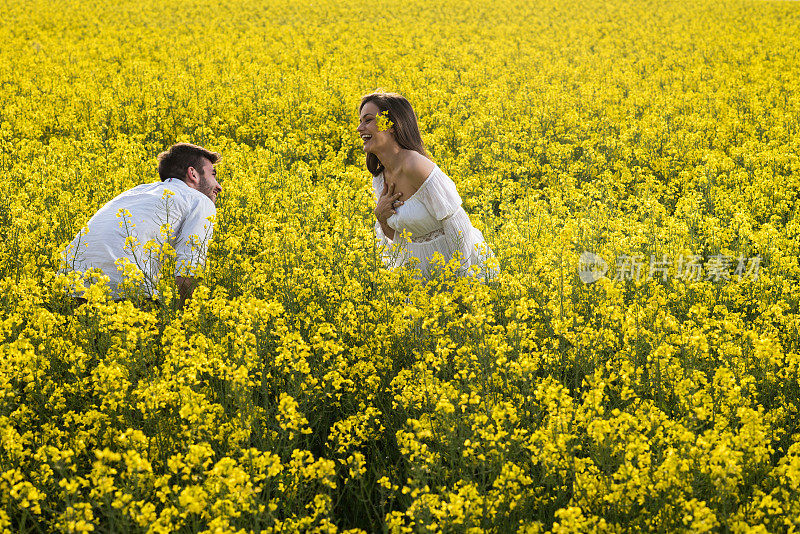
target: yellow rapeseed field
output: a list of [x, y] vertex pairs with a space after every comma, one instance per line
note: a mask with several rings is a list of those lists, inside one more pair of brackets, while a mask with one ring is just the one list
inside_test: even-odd
[[[523, 0], [185, 0], [12, 0], [2, 3], [0, 55], [0, 530], [16, 533], [65, 532], [792, 532], [800, 529], [800, 217], [800, 2], [767, 0], [633, 1]], [[102, 281], [87, 292], [85, 304], [68, 297], [76, 277], [58, 274], [61, 251], [101, 205], [132, 186], [157, 180], [156, 155], [177, 141], [194, 142], [224, 155], [217, 169], [223, 187], [206, 271], [190, 305], [179, 308], [167, 283], [160, 303], [110, 300]], [[424, 141], [437, 164], [455, 181], [471, 219], [497, 255], [501, 275], [487, 283], [443, 274], [424, 285], [407, 270], [385, 271], [375, 246], [371, 181], [356, 132], [360, 96], [378, 89], [401, 92], [415, 105]]]

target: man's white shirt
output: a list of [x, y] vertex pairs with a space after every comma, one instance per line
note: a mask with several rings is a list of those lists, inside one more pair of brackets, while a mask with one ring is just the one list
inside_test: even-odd
[[168, 243], [175, 250], [176, 276], [190, 276], [205, 265], [207, 246], [211, 239], [216, 211], [214, 204], [207, 196], [174, 177], [164, 181], [139, 185], [120, 194], [97, 211], [64, 251], [66, 270], [84, 272], [93, 268], [99, 269], [110, 278], [109, 286], [114, 296], [119, 296], [125, 268], [143, 278], [138, 285], [146, 295], [154, 296], [161, 267], [159, 255], [162, 246]]

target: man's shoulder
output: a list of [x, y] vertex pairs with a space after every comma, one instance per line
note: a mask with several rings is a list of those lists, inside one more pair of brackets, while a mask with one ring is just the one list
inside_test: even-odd
[[158, 184], [163, 184], [163, 188], [179, 198], [190, 203], [193, 208], [216, 212], [214, 203], [203, 193], [187, 185], [182, 180], [173, 179], [162, 182], [155, 182]]
[[166, 189], [164, 182], [158, 181], [154, 182], [144, 183], [128, 188], [116, 196], [114, 200], [123, 199], [126, 197], [134, 197], [142, 195], [149, 195], [162, 194], [163, 190]]
[[205, 216], [216, 216], [216, 207], [214, 203], [207, 196], [203, 194], [198, 192], [199, 196], [197, 199], [197, 203], [195, 209], [205, 214]]
[[183, 217], [198, 213], [205, 217], [216, 215], [216, 208], [213, 202], [204, 194], [190, 187], [180, 180], [172, 179], [173, 180], [158, 181], [142, 184], [129, 188], [107, 203], [106, 208], [136, 206], [146, 209], [163, 209], [167, 205], [174, 206]]
[[181, 189], [182, 200], [186, 203], [188, 212], [198, 213], [205, 217], [216, 215], [216, 207], [209, 197], [201, 192], [187, 186], [186, 186]]

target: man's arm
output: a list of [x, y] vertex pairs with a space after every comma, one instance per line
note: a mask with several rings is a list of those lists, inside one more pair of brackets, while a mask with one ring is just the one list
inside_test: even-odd
[[176, 276], [176, 284], [178, 289], [180, 300], [181, 305], [191, 298], [193, 291], [197, 284], [197, 280], [195, 277], [185, 276]]
[[176, 238], [176, 272], [175, 279], [179, 294], [181, 306], [191, 298], [194, 290], [198, 283], [198, 278], [190, 275], [201, 269], [206, 262], [206, 250], [213, 233], [213, 222], [216, 211], [214, 205], [208, 198], [202, 197], [188, 212], [180, 225], [180, 229]]

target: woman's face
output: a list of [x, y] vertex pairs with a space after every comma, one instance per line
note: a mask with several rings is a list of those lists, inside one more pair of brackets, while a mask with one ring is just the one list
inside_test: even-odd
[[361, 138], [363, 143], [362, 149], [366, 152], [374, 152], [379, 151], [382, 146], [395, 142], [390, 129], [387, 131], [381, 131], [378, 126], [378, 122], [377, 118], [380, 112], [378, 106], [372, 102], [368, 102], [361, 108], [359, 124], [357, 131]]

